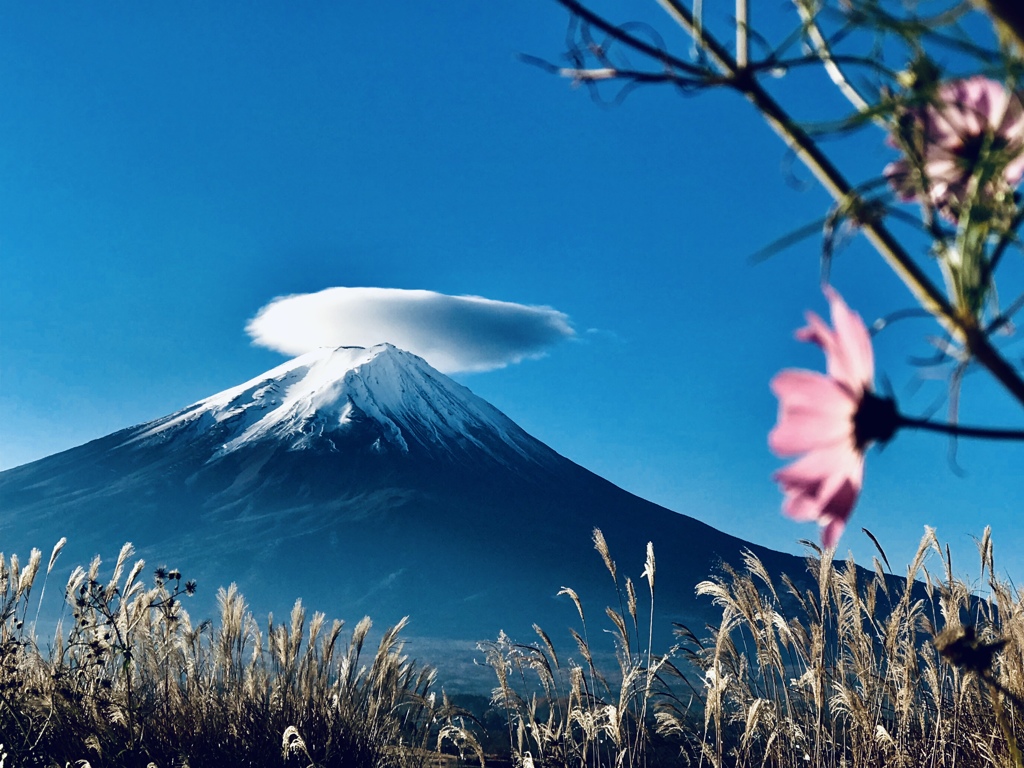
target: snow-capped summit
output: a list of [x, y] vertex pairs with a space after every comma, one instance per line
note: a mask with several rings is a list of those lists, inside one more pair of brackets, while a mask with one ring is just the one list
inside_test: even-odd
[[505, 464], [509, 456], [543, 462], [550, 452], [487, 402], [429, 366], [422, 358], [385, 343], [370, 348], [354, 347], [323, 348], [304, 354], [244, 383], [207, 398], [169, 416], [139, 427], [126, 441], [126, 445], [151, 444], [182, 436], [216, 435], [220, 444], [211, 457], [213, 461], [247, 446], [273, 441], [292, 450], [353, 450], [406, 454], [424, 450], [437, 457], [481, 452]]

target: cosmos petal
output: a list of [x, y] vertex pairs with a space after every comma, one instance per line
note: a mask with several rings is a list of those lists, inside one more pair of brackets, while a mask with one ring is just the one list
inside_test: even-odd
[[887, 164], [883, 170], [883, 174], [895, 191], [897, 195], [902, 202], [908, 202], [916, 198], [916, 194], [913, 188], [911, 178], [911, 169], [909, 164], [904, 158]]
[[828, 360], [829, 374], [846, 383], [856, 392], [873, 388], [874, 372], [874, 361], [871, 341], [866, 327], [859, 314], [851, 310], [839, 294], [830, 286], [825, 286], [824, 291], [830, 305], [832, 320], [835, 331], [836, 344], [833, 356]]
[[[824, 515], [849, 514], [861, 487], [863, 472], [863, 462], [860, 453], [848, 446], [837, 446], [831, 448], [810, 452], [800, 459], [775, 473], [773, 477], [780, 485], [786, 497], [783, 504], [783, 512], [792, 519], [803, 521], [818, 520]], [[852, 492], [852, 502], [847, 502]]]
[[1011, 186], [1015, 186], [1020, 183], [1021, 179], [1024, 178], [1024, 152], [1008, 163], [1004, 171], [1004, 177]]
[[780, 456], [793, 456], [805, 452], [846, 443], [853, 445], [852, 432], [852, 423], [844, 425], [826, 414], [814, 414], [807, 412], [799, 412], [787, 415], [784, 422], [777, 425], [769, 434], [769, 446], [773, 452]]
[[800, 369], [785, 369], [777, 374], [770, 382], [770, 387], [784, 408], [832, 412], [842, 408], [852, 414], [856, 404], [855, 396], [845, 387], [830, 376], [816, 372]]
[[813, 522], [820, 518], [822, 504], [820, 502], [817, 495], [817, 489], [802, 489], [794, 488], [786, 491], [782, 507], [783, 515], [796, 522]]
[[1002, 120], [996, 132], [1005, 138], [1007, 142], [1018, 147], [1024, 137], [1024, 105], [1016, 93], [1009, 100]]
[[823, 289], [831, 310], [832, 328], [814, 313], [807, 313], [807, 326], [796, 332], [799, 339], [819, 345], [825, 353], [827, 374], [797, 369], [783, 370], [772, 379], [771, 388], [779, 400], [777, 423], [768, 436], [769, 447], [779, 456], [798, 456], [796, 460], [775, 472], [773, 476], [784, 496], [782, 510], [786, 516], [799, 521], [817, 521], [822, 527], [822, 540], [825, 547], [835, 547], [857, 500], [863, 483], [864, 460], [863, 447], [856, 438], [854, 419], [868, 392], [873, 388], [874, 359], [870, 336], [859, 314], [850, 309], [837, 291], [828, 286]]
[[791, 486], [808, 485], [818, 482], [827, 475], [837, 474], [855, 480], [859, 471], [856, 450], [844, 446], [833, 446], [826, 448], [812, 451], [774, 473], [772, 478], [785, 487]]
[[821, 537], [823, 547], [827, 549], [834, 549], [837, 545], [842, 533], [846, 527], [849, 515], [845, 517], [832, 519], [822, 528]]
[[777, 455], [789, 456], [836, 444], [852, 445], [852, 420], [857, 404], [849, 392], [832, 378], [809, 371], [788, 370], [778, 373], [772, 381], [772, 388], [779, 399], [778, 423], [769, 435], [769, 446]]
[[796, 331], [795, 336], [798, 340], [816, 344], [825, 352], [827, 358], [833, 353], [837, 340], [833, 331], [815, 312], [806, 312], [807, 326]]

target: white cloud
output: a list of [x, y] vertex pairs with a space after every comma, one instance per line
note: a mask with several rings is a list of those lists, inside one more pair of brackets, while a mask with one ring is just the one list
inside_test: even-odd
[[475, 296], [452, 296], [424, 290], [334, 287], [315, 293], [278, 297], [265, 306], [245, 326], [254, 343], [294, 357], [323, 346], [370, 346], [386, 342], [418, 355], [443, 372], [483, 371], [542, 356], [549, 346], [576, 335], [565, 314], [551, 308], [498, 301]]

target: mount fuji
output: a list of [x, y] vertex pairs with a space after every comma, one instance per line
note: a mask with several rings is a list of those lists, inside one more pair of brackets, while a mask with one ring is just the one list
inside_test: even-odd
[[0, 473], [0, 550], [23, 552], [34, 546], [45, 550], [64, 535], [69, 541], [60, 561], [67, 567], [88, 562], [97, 553], [112, 561], [122, 543], [129, 540], [151, 568], [164, 563], [199, 581], [200, 595], [186, 606], [195, 620], [213, 615], [215, 589], [235, 581], [257, 615], [285, 615], [298, 596], [308, 608], [352, 622], [368, 614], [379, 627], [410, 615], [409, 653], [440, 667], [455, 687], [471, 667], [477, 642], [496, 638], [501, 629], [519, 641], [533, 641], [535, 622], [556, 638], [580, 622], [571, 601], [555, 594], [568, 585], [582, 596], [589, 620], [603, 626], [603, 607], [616, 601], [612, 579], [591, 546], [592, 529], [601, 528], [621, 569], [639, 583], [647, 541], [653, 542], [657, 560], [655, 628], [667, 648], [673, 620], [698, 629], [720, 617], [706, 599], [695, 599], [694, 588], [723, 562], [739, 564], [745, 548], [760, 556], [771, 573], [785, 572], [798, 580], [807, 572], [802, 559], [764, 549], [632, 495], [565, 458], [526, 433], [501, 412], [413, 355], [386, 344], [367, 349], [347, 347], [314, 351], [170, 415]]

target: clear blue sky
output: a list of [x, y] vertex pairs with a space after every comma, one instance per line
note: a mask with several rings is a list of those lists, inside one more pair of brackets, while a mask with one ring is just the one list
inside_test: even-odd
[[[757, 543], [792, 552], [818, 529], [783, 519], [766, 438], [777, 410], [767, 382], [780, 367], [822, 367], [820, 352], [792, 340], [806, 307], [822, 312], [815, 239], [754, 267], [748, 258], [762, 246], [824, 214], [829, 203], [745, 102], [725, 92], [683, 99], [668, 89], [642, 88], [612, 110], [597, 106], [585, 91], [516, 60], [520, 51], [556, 59], [563, 49], [567, 15], [551, 1], [457, 0], [415, 4], [386, 0], [376, 3], [4, 4], [0, 16], [0, 468], [12, 467], [166, 414], [281, 363], [283, 356], [252, 344], [245, 323], [274, 297], [340, 286], [418, 289], [554, 308], [567, 315], [578, 335], [551, 347], [544, 358], [457, 378], [557, 451], [635, 493]], [[903, 433], [883, 452], [869, 454], [864, 494], [841, 546], [869, 564], [873, 549], [858, 528], [871, 528], [901, 570], [928, 524], [952, 545], [961, 571], [976, 573], [972, 536], [993, 525], [997, 559], [1019, 581], [1024, 577], [1023, 448], [963, 442], [958, 456], [967, 476], [953, 474], [943, 439]], [[833, 283], [868, 320], [910, 305], [909, 295], [864, 242], [853, 242], [834, 264]], [[878, 366], [909, 413], [920, 413], [943, 393], [942, 382], [921, 383], [907, 356], [927, 353], [928, 323], [913, 321], [877, 338]], [[969, 378], [961, 412], [964, 422], [1020, 425], [1021, 413], [977, 374]], [[868, 133], [839, 159], [857, 181], [875, 176], [893, 156], [880, 133]], [[830, 102], [831, 93], [814, 80], [792, 89], [799, 112]], [[605, 10], [622, 21], [636, 16], [635, 5], [610, 1]], [[619, 561], [640, 563], [644, 553], [616, 553]]]

